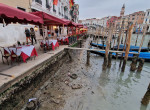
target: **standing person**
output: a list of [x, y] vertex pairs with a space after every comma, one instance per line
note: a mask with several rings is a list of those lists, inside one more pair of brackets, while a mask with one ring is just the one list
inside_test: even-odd
[[36, 39], [35, 32], [33, 28], [30, 28], [30, 32], [32, 43], [33, 46], [33, 38], [35, 41], [35, 43], [37, 43]]
[[51, 33], [49, 29], [47, 32], [48, 32], [48, 37], [50, 38], [51, 37]]
[[43, 29], [40, 29], [40, 36], [44, 37], [43, 36]]
[[56, 27], [55, 32], [57, 35], [58, 38], [58, 27], [57, 29]]
[[28, 43], [28, 38], [31, 42], [30, 33], [30, 32], [28, 28], [25, 28], [26, 40], [27, 45]]

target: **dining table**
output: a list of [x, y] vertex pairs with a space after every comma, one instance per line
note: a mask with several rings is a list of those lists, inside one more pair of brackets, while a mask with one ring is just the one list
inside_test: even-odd
[[43, 40], [42, 39], [41, 44], [46, 44], [46, 46], [52, 46], [52, 50], [55, 50], [56, 47], [59, 47], [59, 44], [57, 40], [51, 40], [53, 39], [49, 40]]
[[33, 56], [38, 56], [37, 52], [34, 46], [32, 45], [20, 45], [22, 46], [12, 47], [5, 47], [4, 49], [4, 53], [9, 53], [11, 55], [16, 54], [14, 55], [21, 56], [24, 62], [26, 62], [26, 59]]
[[58, 40], [62, 42], [61, 43], [63, 46], [63, 42], [67, 42], [68, 45], [69, 43], [68, 37], [64, 36], [62, 37], [57, 37]]

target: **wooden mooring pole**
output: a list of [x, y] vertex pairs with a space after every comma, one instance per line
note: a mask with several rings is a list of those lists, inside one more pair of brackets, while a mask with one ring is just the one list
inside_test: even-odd
[[144, 31], [141, 42], [138, 53], [142, 52], [141, 51], [141, 47], [142, 48], [145, 37], [147, 29], [147, 23], [144, 28]]
[[[129, 22], [127, 28], [126, 33], [124, 44], [123, 51], [125, 51], [126, 42], [128, 37], [129, 26]], [[120, 60], [119, 68], [120, 66], [121, 68], [123, 57], [123, 52]]]
[[128, 36], [127, 40], [126, 47], [125, 55], [122, 67], [122, 72], [124, 72], [126, 64], [127, 61], [130, 48], [130, 45], [132, 33], [133, 24], [132, 24], [129, 29]]
[[144, 59], [140, 59], [139, 65], [137, 71], [140, 72], [142, 71], [144, 64], [145, 59], [144, 61]]
[[110, 68], [111, 68], [112, 55], [112, 53], [110, 51], [108, 58], [108, 63], [107, 67]]
[[149, 85], [145, 94], [141, 102], [142, 104], [147, 106], [149, 104], [150, 100], [150, 82]]
[[140, 30], [140, 27], [139, 27], [136, 40], [135, 45], [136, 46], [137, 46], [137, 42]]
[[108, 57], [110, 46], [110, 42], [112, 34], [113, 26], [111, 25], [109, 29], [109, 36], [108, 34], [106, 45], [105, 54], [103, 66], [103, 70], [107, 70], [106, 69], [108, 65]]
[[131, 62], [130, 66], [131, 64], [130, 71], [135, 71], [136, 69], [137, 61], [137, 57], [135, 56], [132, 60], [132, 64]]
[[[121, 29], [120, 29], [117, 41], [118, 41], [117, 51], [119, 51], [120, 43], [122, 32], [124, 24], [124, 19], [122, 22]], [[116, 53], [116, 59], [118, 59], [118, 53]]]
[[87, 51], [87, 63], [86, 63], [89, 67], [90, 63], [90, 51]]

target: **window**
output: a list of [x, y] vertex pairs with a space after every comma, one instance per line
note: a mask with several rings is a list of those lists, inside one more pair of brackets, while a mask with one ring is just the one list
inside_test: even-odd
[[149, 12], [148, 11], [147, 16], [149, 16]]
[[54, 4], [53, 5], [53, 12], [56, 12], [56, 8]]
[[49, 0], [46, 0], [46, 8], [50, 9]]
[[17, 9], [19, 9], [23, 11], [27, 11], [26, 10], [25, 8], [17, 7]]
[[42, 1], [40, 0], [36, 0], [34, 1], [42, 5]]

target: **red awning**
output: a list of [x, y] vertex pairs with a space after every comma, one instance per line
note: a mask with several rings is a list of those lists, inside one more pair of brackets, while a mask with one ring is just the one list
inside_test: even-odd
[[44, 20], [44, 24], [47, 25], [60, 25], [65, 24], [66, 26], [66, 22], [61, 19], [56, 17], [43, 12], [37, 11], [38, 12], [34, 12], [30, 13], [35, 15], [38, 16]]
[[65, 23], [66, 21], [66, 26], [75, 27], [77, 26], [77, 23], [71, 21], [63, 18], [62, 19]]
[[75, 23], [77, 24], [77, 27], [82, 28], [83, 26], [83, 25], [79, 23]]
[[0, 23], [3, 23], [3, 18], [7, 24], [12, 22], [16, 23], [16, 22], [20, 23], [24, 23], [39, 24], [43, 24], [43, 20], [41, 18], [31, 14], [15, 8], [8, 6], [4, 4], [0, 3]]
[[67, 24], [71, 23], [71, 21], [63, 18], [62, 19], [65, 23], [66, 21], [66, 25], [69, 25]]

